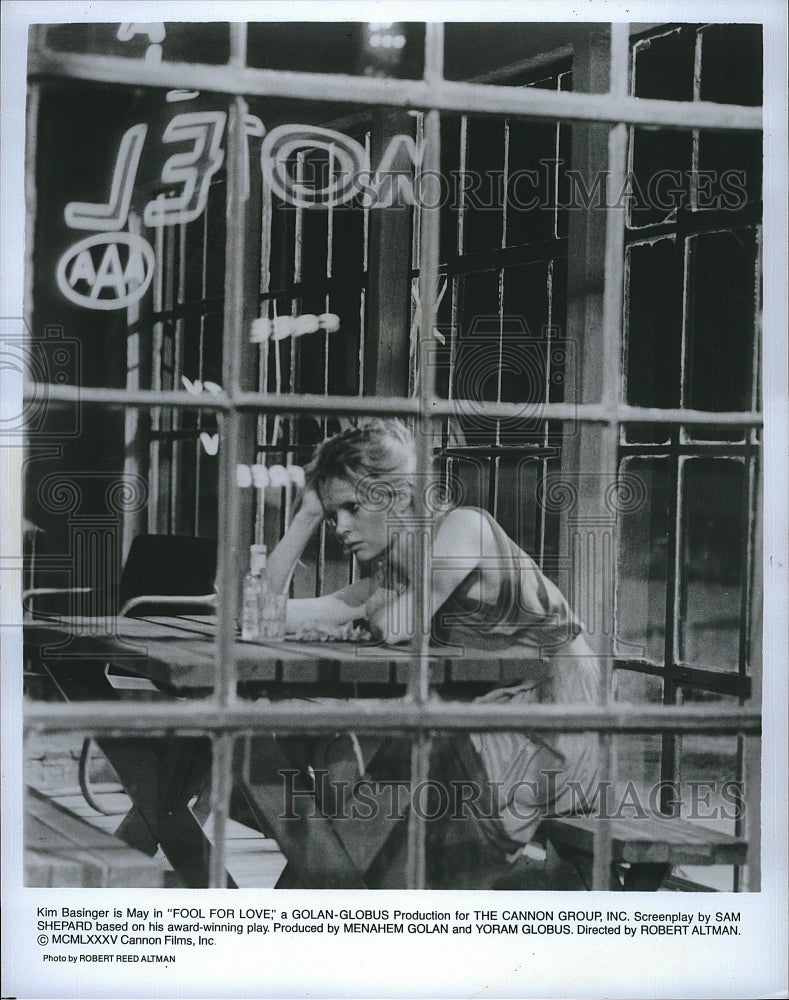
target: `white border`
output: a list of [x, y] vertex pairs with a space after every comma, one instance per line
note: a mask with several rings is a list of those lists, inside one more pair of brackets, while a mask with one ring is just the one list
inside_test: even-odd
[[[129, 997], [360, 996], [787, 997], [787, 657], [789, 599], [787, 513], [789, 434], [787, 399], [787, 16], [784, 2], [675, 2], [531, 0], [511, 3], [458, 0], [435, 2], [346, 0], [339, 2], [163, 2], [29, 2], [5, 0], [2, 5], [2, 110], [0, 145], [0, 317], [21, 316], [24, 281], [24, 134], [26, 34], [30, 23], [87, 21], [238, 20], [422, 20], [477, 21], [484, 9], [485, 20], [604, 21], [762, 21], [765, 26], [766, 84], [765, 116], [764, 405], [765, 420], [764, 613], [763, 892], [720, 897], [720, 907], [742, 910], [743, 937], [707, 940], [690, 955], [686, 939], [634, 939], [626, 951], [604, 939], [577, 939], [571, 959], [545, 941], [486, 940], [416, 939], [379, 941], [362, 938], [352, 950], [342, 940], [305, 943], [276, 938], [276, 948], [248, 946], [195, 956], [195, 962], [147, 975], [137, 966], [79, 966], [79, 976], [42, 974], [30, 913], [40, 896], [69, 905], [92, 905], [87, 892], [21, 890], [21, 819], [15, 806], [21, 791], [21, 646], [19, 630], [2, 629], [2, 671], [3, 997]], [[21, 453], [1, 447], [2, 561], [19, 552]], [[461, 894], [429, 894], [420, 905], [415, 894], [403, 896], [404, 908], [501, 905], [497, 896], [469, 904]], [[12, 622], [18, 600], [0, 560], [2, 623]], [[3, 414], [19, 412], [18, 383], [1, 370]], [[605, 907], [608, 896], [557, 897], [555, 907]], [[228, 904], [276, 905], [281, 896], [262, 904], [264, 893], [227, 895]], [[341, 905], [337, 893], [304, 895], [304, 905]], [[167, 892], [167, 903], [195, 905], [199, 894]], [[703, 897], [681, 897], [682, 908], [699, 907]], [[543, 895], [522, 905], [547, 906], [554, 897]], [[140, 906], [140, 894], [116, 895]], [[369, 895], [345, 899], [371, 906]], [[387, 905], [393, 906], [398, 894], [387, 894]], [[672, 907], [680, 908], [679, 896], [671, 896]], [[654, 896], [642, 904], [657, 909]]]

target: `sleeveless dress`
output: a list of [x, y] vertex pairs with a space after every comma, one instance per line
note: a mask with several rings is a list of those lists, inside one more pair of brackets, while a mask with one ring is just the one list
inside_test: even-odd
[[[517, 649], [523, 653], [522, 681], [494, 689], [476, 701], [497, 704], [597, 704], [599, 697], [601, 666], [586, 644], [582, 626], [559, 589], [544, 575], [531, 557], [520, 548], [485, 510], [474, 511], [487, 521], [495, 539], [497, 555], [490, 569], [499, 577], [498, 597], [493, 605], [468, 596], [473, 586], [482, 579], [480, 568], [471, 572], [433, 616], [434, 637], [448, 644], [488, 651], [493, 659], [498, 651]], [[522, 732], [468, 734], [498, 802], [498, 822], [484, 822], [480, 826], [490, 844], [510, 853], [530, 841], [544, 816], [577, 811], [584, 795], [591, 802], [596, 773], [596, 738], [594, 733], [563, 733], [534, 735]]]

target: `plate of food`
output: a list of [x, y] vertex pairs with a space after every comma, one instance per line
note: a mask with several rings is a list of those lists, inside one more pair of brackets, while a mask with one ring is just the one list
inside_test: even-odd
[[297, 629], [287, 632], [286, 639], [294, 641], [315, 642], [335, 642], [368, 643], [374, 641], [374, 636], [367, 621], [363, 620], [358, 620], [340, 625], [331, 625], [320, 622], [306, 622]]

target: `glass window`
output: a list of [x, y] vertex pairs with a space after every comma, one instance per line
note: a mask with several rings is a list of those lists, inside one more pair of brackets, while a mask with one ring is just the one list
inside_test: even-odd
[[[761, 151], [755, 128], [720, 129], [722, 111], [705, 108], [707, 128], [681, 128], [686, 102], [734, 102], [747, 109], [761, 102], [759, 25], [664, 25], [631, 39], [631, 94], [675, 102], [676, 120], [633, 124], [626, 153], [609, 163], [606, 129], [575, 119], [576, 95], [609, 78], [611, 51], [583, 26], [385, 23], [151, 26], [127, 35], [110, 25], [49, 27], [30, 82], [36, 93], [35, 234], [28, 318], [46, 364], [40, 382], [81, 406], [80, 440], [64, 440], [57, 455], [28, 463], [28, 516], [47, 536], [35, 583], [57, 587], [64, 573], [86, 594], [81, 610], [116, 617], [133, 538], [151, 535], [210, 544], [219, 561], [215, 621], [194, 614], [169, 646], [155, 621], [123, 620], [133, 659], [135, 637], [160, 651], [161, 678], [172, 668], [202, 672], [190, 694], [210, 707], [212, 721], [198, 727], [204, 780], [188, 801], [203, 804], [213, 768], [218, 850], [201, 855], [202, 877], [223, 883], [222, 826], [248, 730], [274, 754], [264, 703], [254, 724], [244, 714], [261, 692], [253, 653], [235, 639], [234, 596], [244, 569], [232, 554], [255, 542], [273, 547], [292, 519], [305, 466], [318, 442], [363, 414], [398, 414], [428, 434], [415, 476], [439, 476], [469, 505], [485, 508], [567, 593], [584, 586], [594, 638], [614, 682], [601, 733], [616, 733], [620, 711], [709, 701], [708, 733], [680, 736], [671, 726], [616, 737], [611, 780], [644, 796], [660, 781], [742, 780], [742, 739], [718, 703], [746, 714], [753, 653], [747, 615], [757, 587], [753, 542], [759, 448], [757, 345]], [[448, 749], [421, 721], [400, 723], [390, 707], [406, 691], [429, 714], [430, 683], [472, 720], [472, 697], [522, 670], [439, 660], [416, 639], [362, 676], [355, 649], [328, 664], [320, 652], [271, 656], [263, 669], [265, 694], [279, 698], [333, 695], [314, 707], [316, 725], [346, 727], [352, 696], [387, 689], [375, 706], [402, 770], [417, 785]], [[291, 585], [294, 597], [326, 595], [369, 572], [324, 528], [306, 548]], [[610, 229], [621, 226], [625, 250], [611, 263], [600, 204], [578, 202], [578, 169], [589, 165], [624, 179], [627, 213], [612, 209]], [[446, 82], [435, 91], [436, 108], [409, 108], [414, 80], [432, 79], [436, 49], [444, 48]], [[206, 85], [200, 92], [161, 86], [170, 61], [199, 63]], [[425, 882], [418, 838], [401, 844], [409, 885]], [[52, 674], [46, 670], [27, 677], [30, 700], [53, 697]], [[439, 204], [430, 198], [429, 160], [440, 125]], [[144, 59], [158, 66], [156, 87], [123, 76]], [[82, 55], [105, 54], [96, 83], [85, 80]], [[56, 479], [92, 462], [77, 494]], [[49, 413], [34, 433], [46, 443], [63, 425]], [[123, 716], [132, 740], [149, 716], [141, 698], [138, 717]], [[568, 486], [566, 502], [542, 503], [554, 480]], [[617, 101], [600, 92], [602, 122], [616, 118]], [[622, 310], [600, 302], [607, 283], [623, 295]], [[107, 484], [114, 477], [141, 487], [117, 497]], [[294, 754], [310, 735], [291, 722]], [[177, 728], [179, 702], [169, 701], [166, 727]], [[414, 599], [420, 607], [424, 574], [414, 573]], [[357, 77], [338, 99], [337, 75]], [[240, 710], [231, 695], [239, 683], [247, 699]], [[357, 742], [352, 759], [369, 764]], [[170, 569], [193, 564], [172, 556]]]

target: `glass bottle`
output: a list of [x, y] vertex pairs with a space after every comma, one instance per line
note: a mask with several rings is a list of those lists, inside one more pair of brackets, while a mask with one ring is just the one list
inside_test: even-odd
[[250, 546], [250, 568], [244, 579], [242, 593], [241, 638], [247, 641], [257, 641], [260, 637], [260, 597], [263, 584], [262, 575], [265, 569], [266, 555], [266, 546], [254, 544]]
[[258, 632], [260, 641], [269, 640], [281, 640], [285, 638], [286, 623], [287, 593], [276, 593], [271, 587], [265, 571], [265, 555], [264, 557], [264, 566], [260, 575], [260, 588], [258, 598], [259, 605], [258, 618]]

